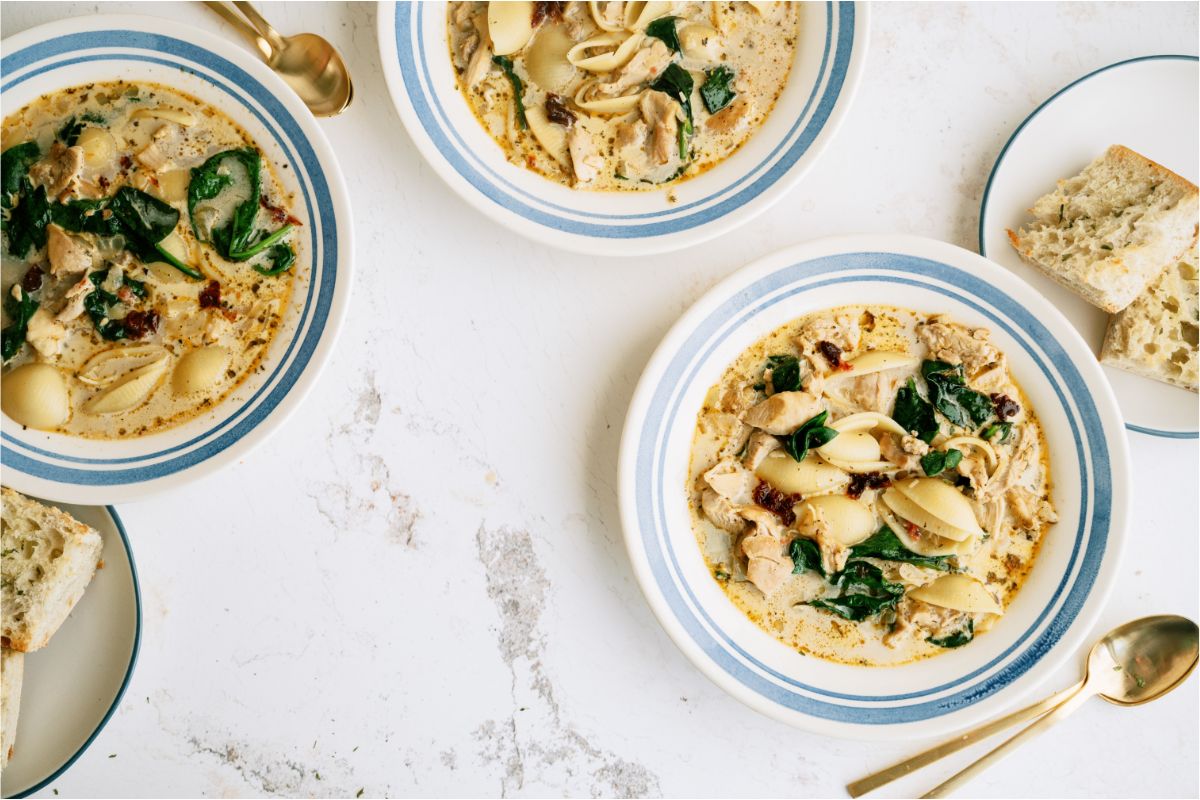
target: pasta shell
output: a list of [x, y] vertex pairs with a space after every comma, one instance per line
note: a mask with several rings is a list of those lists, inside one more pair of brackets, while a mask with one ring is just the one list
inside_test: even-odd
[[606, 73], [618, 69], [631, 59], [645, 37], [640, 33], [628, 34], [624, 33], [606, 32], [574, 45], [567, 53], [567, 60], [577, 68], [591, 72]]
[[532, 20], [533, 2], [515, 1], [513, 2], [489, 2], [487, 10], [488, 32], [493, 44], [493, 52], [497, 55], [510, 55], [519, 51], [527, 44], [533, 33]]
[[568, 61], [567, 55], [575, 44], [562, 25], [550, 25], [542, 28], [533, 39], [525, 55], [525, 66], [530, 79], [533, 83], [547, 91], [559, 94], [567, 93], [578, 77], [579, 73], [578, 69]]
[[720, 50], [720, 33], [712, 26], [702, 23], [688, 25], [679, 30], [678, 35], [683, 56], [691, 61], [703, 63], [715, 62], [719, 58]]
[[901, 353], [886, 351], [869, 351], [847, 362], [848, 369], [844, 371], [845, 375], [856, 377], [867, 374], [903, 367], [911, 369], [920, 363], [919, 359]]
[[170, 356], [169, 352], [161, 346], [153, 344], [136, 344], [110, 348], [96, 353], [85, 363], [76, 376], [80, 381], [92, 386], [103, 387], [110, 385], [118, 379], [137, 369], [169, 360]]
[[130, 119], [154, 118], [175, 123], [183, 127], [189, 127], [196, 124], [197, 120], [194, 114], [186, 110], [160, 106], [152, 108], [139, 108], [130, 115]]
[[597, 96], [594, 90], [597, 84], [595, 80], [582, 85], [574, 97], [575, 105], [590, 114], [609, 116], [629, 113], [637, 107], [642, 95], [641, 90], [634, 94], [617, 97], [611, 97]]
[[[594, 0], [589, 0], [588, 7], [593, 20], [602, 31], [618, 31], [623, 30], [624, 16], [623, 4], [614, 4], [609, 2], [598, 2]], [[604, 14], [605, 9], [612, 5], [616, 5], [619, 12], [614, 20]]]
[[66, 422], [70, 415], [70, 404], [66, 383], [60, 371], [51, 365], [42, 363], [27, 363], [14, 369], [4, 377], [0, 402], [3, 412], [14, 421], [23, 426], [41, 430], [57, 428]]
[[990, 443], [978, 437], [966, 436], [957, 436], [949, 439], [943, 443], [942, 447], [945, 449], [953, 448], [961, 450], [965, 447], [971, 447], [980, 450], [984, 453], [990, 469], [994, 469], [998, 463], [998, 456], [995, 450]]
[[879, 461], [881, 457], [880, 443], [869, 433], [862, 431], [842, 432], [829, 442], [817, 449], [818, 453], [828, 460], [848, 462], [858, 462]]
[[79, 134], [75, 143], [82, 149], [85, 163], [88, 167], [96, 168], [107, 166], [114, 162], [116, 147], [114, 138], [107, 130], [87, 125]]
[[656, 2], [626, 2], [624, 9], [624, 26], [627, 30], [636, 31], [644, 30], [651, 21], [670, 12], [673, 4], [669, 2], [654, 1]]
[[972, 535], [983, 535], [971, 504], [959, 490], [939, 478], [921, 478], [897, 483], [895, 489], [932, 516], [957, 529], [966, 531]]
[[1003, 610], [998, 602], [978, 580], [965, 574], [956, 573], [943, 576], [932, 583], [910, 591], [909, 596], [920, 601], [944, 608], [971, 613], [983, 613], [1000, 614]]
[[908, 433], [903, 427], [886, 415], [876, 412], [861, 412], [841, 418], [828, 425], [841, 433], [870, 430], [880, 428], [892, 433], [903, 436]]
[[798, 519], [805, 520], [805, 509], [810, 509], [813, 518], [823, 521], [832, 537], [843, 546], [852, 546], [864, 540], [873, 534], [877, 528], [874, 513], [866, 506], [844, 495], [827, 495], [806, 499], [799, 508]]
[[567, 136], [566, 129], [557, 124], [550, 122], [543, 107], [539, 105], [526, 107], [526, 119], [530, 130], [540, 145], [563, 167], [569, 167], [570, 163], [567, 150]]
[[828, 464], [811, 454], [801, 462], [797, 462], [786, 453], [781, 451], [775, 451], [762, 460], [754, 474], [778, 490], [791, 494], [812, 495], [828, 493], [845, 487], [850, 479], [846, 472]]
[[140, 405], [147, 400], [158, 384], [166, 369], [166, 360], [134, 370], [121, 380], [85, 403], [82, 409], [87, 413], [101, 415], [124, 412]]
[[920, 555], [928, 556], [969, 555], [978, 544], [980, 540], [968, 538], [960, 542], [938, 536], [926, 531], [919, 536], [912, 535], [903, 521], [896, 518], [884, 502], [880, 501], [876, 504], [876, 509], [884, 523], [894, 532], [908, 549]]
[[972, 537], [973, 532], [953, 526], [931, 515], [923, 508], [908, 498], [893, 486], [885, 491], [882, 496], [884, 504], [898, 516], [904, 520], [912, 523], [923, 531], [954, 541], [964, 541]]
[[231, 361], [231, 352], [225, 348], [217, 346], [208, 346], [189, 351], [178, 361], [172, 376], [172, 388], [175, 395], [185, 395], [206, 392], [219, 382], [228, 368]]

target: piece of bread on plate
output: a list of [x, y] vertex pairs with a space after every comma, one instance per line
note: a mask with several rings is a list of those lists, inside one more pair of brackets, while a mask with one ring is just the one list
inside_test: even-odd
[[1197, 280], [1200, 269], [1200, 249], [1194, 245], [1189, 254], [1162, 272], [1131, 305], [1110, 318], [1101, 354], [1101, 362], [1142, 376], [1166, 382], [1197, 392], [1200, 369], [1198, 362], [1198, 340], [1200, 334], [1200, 285]]
[[2, 583], [0, 587], [0, 632], [5, 646], [24, 653], [44, 647], [73, 609], [93, 576], [100, 558], [103, 542], [99, 533], [59, 509], [47, 506], [5, 487], [0, 490], [0, 539]]
[[24, 654], [4, 647], [0, 652], [0, 769], [6, 767], [12, 755], [19, 713], [21, 689], [23, 680]]
[[1008, 229], [1009, 240], [1022, 257], [1094, 305], [1114, 314], [1131, 304], [1159, 274], [1185, 254], [1197, 238], [1199, 205], [1197, 187], [1168, 169], [1123, 146], [1114, 144], [1077, 176], [1059, 181], [1055, 190], [1038, 199], [1031, 211], [1036, 219], [1015, 232]]

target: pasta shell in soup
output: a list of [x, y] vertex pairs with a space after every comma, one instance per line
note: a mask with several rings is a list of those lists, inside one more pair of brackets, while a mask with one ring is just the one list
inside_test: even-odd
[[923, 508], [912, 501], [893, 486], [884, 492], [882, 496], [885, 505], [901, 518], [917, 526], [924, 531], [954, 541], [964, 541], [973, 537], [973, 532], [951, 526], [940, 519], [931, 515]]
[[713, 63], [719, 60], [721, 49], [720, 33], [712, 26], [702, 23], [696, 23], [682, 28], [678, 33], [683, 56], [691, 61], [701, 63]]
[[606, 97], [596, 92], [597, 81], [589, 81], [580, 87], [574, 98], [576, 105], [590, 114], [604, 116], [628, 113], [636, 108], [642, 96], [640, 91], [629, 95], [614, 97]]
[[130, 410], [144, 403], [156, 388], [168, 365], [163, 361], [145, 366], [134, 370], [125, 377], [86, 402], [83, 407], [84, 411], [90, 414], [103, 415], [118, 413]]
[[644, 35], [640, 33], [627, 34], [606, 32], [574, 45], [567, 53], [568, 61], [577, 68], [591, 72], [604, 73], [614, 71], [629, 61], [644, 39]]
[[844, 471], [828, 464], [811, 454], [799, 463], [783, 451], [774, 451], [763, 460], [755, 471], [756, 475], [776, 489], [789, 494], [813, 495], [829, 493], [844, 488], [849, 482], [850, 478]]
[[221, 381], [231, 361], [231, 354], [226, 348], [215, 346], [207, 346], [190, 351], [181, 358], [176, 366], [172, 376], [172, 389], [176, 395], [198, 394], [209, 391]]
[[5, 376], [1, 400], [4, 413], [17, 423], [27, 427], [42, 430], [57, 428], [66, 422], [70, 415], [70, 405], [66, 383], [60, 371], [51, 365], [40, 363], [27, 363], [16, 368]]
[[624, 2], [597, 2], [597, 0], [589, 0], [588, 5], [589, 11], [594, 22], [603, 31], [619, 31], [624, 29]]
[[497, 55], [510, 55], [519, 51], [528, 43], [533, 33], [532, 19], [533, 15], [533, 2], [514, 1], [516, 2], [489, 2], [487, 12], [488, 32], [493, 44], [493, 52]]
[[898, 368], [911, 369], [919, 364], [920, 360], [901, 353], [885, 351], [869, 351], [847, 362], [846, 375], [857, 376]]
[[828, 443], [818, 448], [817, 452], [827, 459], [846, 462], [863, 462], [880, 461], [881, 453], [879, 442], [870, 433], [862, 431], [841, 432]]
[[936, 478], [920, 478], [897, 483], [895, 489], [932, 516], [955, 528], [965, 531], [972, 535], [984, 535], [971, 504], [960, 491], [943, 480]]
[[105, 387], [136, 370], [154, 364], [165, 363], [171, 356], [163, 346], [151, 344], [135, 344], [114, 347], [98, 352], [87, 360], [76, 376], [80, 381], [93, 386]]
[[562, 126], [551, 122], [548, 118], [544, 107], [536, 105], [526, 107], [526, 119], [530, 130], [540, 145], [562, 165], [569, 166], [566, 129]]
[[568, 59], [568, 54], [575, 44], [562, 25], [546, 25], [541, 28], [529, 46], [525, 56], [525, 64], [530, 80], [544, 90], [558, 94], [567, 94], [578, 78], [580, 72]]
[[97, 127], [87, 126], [80, 132], [75, 144], [82, 149], [85, 165], [91, 168], [102, 168], [115, 164], [116, 145], [113, 136], [106, 130]]
[[884, 430], [902, 436], [908, 434], [905, 429], [888, 416], [877, 412], [861, 412], [846, 416], [829, 424], [829, 426], [840, 433], [878, 429]]
[[801, 533], [808, 533], [804, 526], [817, 527], [813, 523], [823, 523], [829, 534], [840, 544], [848, 547], [859, 543], [871, 536], [876, 528], [875, 516], [867, 506], [844, 495], [827, 495], [807, 499], [797, 508]]
[[626, 2], [624, 10], [624, 27], [629, 30], [636, 31], [644, 30], [650, 22], [672, 11], [673, 2], [658, 2]]
[[1003, 610], [997, 601], [979, 581], [962, 573], [946, 575], [931, 583], [908, 592], [910, 597], [932, 605], [963, 612], [1000, 614]]

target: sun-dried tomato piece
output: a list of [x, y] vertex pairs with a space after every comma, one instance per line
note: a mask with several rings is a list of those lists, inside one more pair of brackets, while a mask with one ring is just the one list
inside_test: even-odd
[[852, 475], [850, 483], [847, 490], [847, 495], [855, 500], [861, 497], [862, 493], [868, 489], [876, 489], [885, 488], [891, 485], [891, 481], [888, 477], [877, 472], [861, 473]]
[[794, 505], [802, 499], [799, 495], [783, 493], [761, 480], [754, 489], [753, 498], [756, 503], [774, 514], [786, 526], [793, 524], [795, 519]]
[[548, 93], [545, 102], [545, 108], [548, 120], [553, 123], [569, 128], [575, 122], [576, 118], [575, 114], [566, 106], [562, 98], [558, 94]]
[[533, 8], [531, 20], [534, 27], [541, 23], [544, 19], [561, 20], [564, 12], [565, 2], [560, 2], [539, 0], [533, 3]]
[[41, 288], [44, 273], [42, 269], [35, 265], [28, 269], [22, 279], [21, 284], [22, 289], [27, 293], [31, 293]]
[[993, 401], [995, 412], [998, 418], [1003, 421], [1014, 417], [1020, 410], [1020, 405], [1005, 394], [999, 394], [993, 393], [988, 396]]
[[133, 311], [126, 315], [123, 321], [124, 329], [127, 337], [131, 339], [139, 339], [158, 330], [160, 319], [159, 313], [152, 311]]
[[201, 309], [210, 308], [217, 308], [221, 306], [221, 287], [218, 281], [212, 280], [199, 292], [199, 305]]

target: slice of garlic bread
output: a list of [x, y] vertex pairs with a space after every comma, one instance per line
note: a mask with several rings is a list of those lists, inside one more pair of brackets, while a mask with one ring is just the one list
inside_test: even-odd
[[1200, 268], [1200, 250], [1194, 246], [1188, 256], [1169, 267], [1130, 305], [1110, 319], [1101, 354], [1101, 362], [1152, 379], [1163, 381], [1198, 392], [1198, 339], [1200, 335], [1200, 286], [1197, 279]]
[[0, 632], [5, 646], [24, 653], [44, 647], [73, 609], [95, 573], [103, 545], [101, 534], [58, 509], [44, 505], [5, 487], [0, 492], [0, 556]]
[[13, 753], [16, 730], [18, 722], [21, 690], [23, 681], [24, 654], [4, 647], [0, 652], [0, 769], [6, 767]]
[[1149, 284], [1189, 250], [1196, 238], [1198, 226], [1198, 188], [1170, 170], [1121, 145], [1114, 145], [1076, 176], [1059, 181], [1055, 190], [1038, 199], [1031, 211], [1036, 220], [1007, 235], [1021, 256], [1087, 301], [1111, 313], [1121, 311], [1143, 293]]

